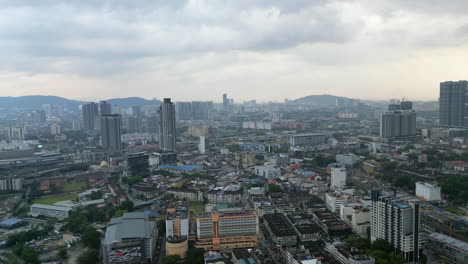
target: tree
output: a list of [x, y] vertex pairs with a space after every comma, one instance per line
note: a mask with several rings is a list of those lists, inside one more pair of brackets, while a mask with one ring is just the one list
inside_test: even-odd
[[96, 229], [92, 228], [88, 228], [84, 233], [82, 237], [82, 243], [86, 246], [90, 248], [93, 248], [98, 249], [100, 245], [101, 241], [101, 235]]
[[125, 200], [127, 201], [123, 201], [120, 205], [120, 209], [130, 211], [132, 211], [134, 206], [133, 202], [129, 200]]
[[95, 191], [90, 194], [90, 198], [93, 200], [96, 200], [101, 199], [103, 194], [102, 191], [98, 190], [99, 191]]
[[271, 193], [278, 192], [282, 192], [282, 191], [281, 187], [275, 184], [269, 184], [268, 187], [268, 192]]
[[180, 261], [180, 257], [177, 255], [166, 255], [168, 256], [164, 256], [162, 260], [162, 264], [176, 264]]
[[365, 250], [370, 248], [371, 247], [371, 243], [369, 239], [365, 238], [359, 238], [351, 237], [349, 238], [348, 238], [344, 241], [347, 243], [351, 246], [360, 250]]
[[393, 252], [394, 249], [386, 240], [382, 239], [377, 239], [372, 243], [371, 248], [373, 250], [380, 250], [386, 252]]
[[67, 259], [68, 257], [68, 253], [66, 248], [64, 247], [63, 247], [59, 249], [57, 256], [58, 259], [62, 260], [62, 261]]
[[98, 263], [99, 257], [97, 249], [88, 249], [82, 254], [78, 257], [78, 264], [94, 264]]
[[17, 256], [21, 258], [26, 264], [35, 264], [39, 263], [38, 255], [36, 251], [32, 248], [22, 245], [18, 245], [13, 249], [13, 253]]
[[185, 259], [185, 264], [197, 264], [204, 263], [204, 249], [196, 248], [191, 248], [193, 249], [189, 250]]

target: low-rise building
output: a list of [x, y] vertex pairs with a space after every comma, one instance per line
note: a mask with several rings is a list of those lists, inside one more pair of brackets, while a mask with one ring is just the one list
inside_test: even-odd
[[358, 207], [354, 207], [352, 211], [351, 226], [353, 230], [353, 232], [357, 234], [362, 237], [368, 237], [368, 230], [370, 227], [370, 210], [367, 208]]
[[433, 233], [426, 236], [426, 240], [425, 253], [433, 263], [440, 261], [449, 264], [468, 263], [468, 243], [462, 241], [443, 234], [437, 233]]
[[211, 190], [213, 191], [209, 191], [206, 195], [209, 202], [209, 203], [218, 204], [236, 204], [240, 202], [242, 197], [242, 192], [240, 191], [233, 191], [215, 190]]
[[158, 230], [156, 226], [156, 223], [149, 221], [149, 216], [142, 212], [137, 212], [133, 213], [125, 213], [122, 217], [112, 218], [108, 225], [105, 236], [102, 242], [102, 249], [103, 263], [105, 264], [116, 263], [150, 263], [153, 259], [156, 247]]
[[202, 248], [206, 250], [212, 250], [231, 251], [237, 248], [252, 248], [258, 246], [259, 226], [259, 221], [257, 213], [253, 210], [234, 208], [233, 209], [219, 210], [197, 215], [196, 222], [196, 248]]
[[287, 218], [283, 214], [277, 213], [272, 214], [266, 214], [263, 216], [265, 221], [265, 225], [272, 239], [277, 245], [286, 246], [291, 246], [297, 244], [297, 237], [295, 232], [291, 224]]
[[63, 220], [64, 219], [68, 218], [70, 216], [73, 209], [71, 206], [61, 205], [53, 205], [37, 204], [33, 204], [32, 206], [31, 204], [29, 215], [35, 217], [42, 216], [51, 217]]

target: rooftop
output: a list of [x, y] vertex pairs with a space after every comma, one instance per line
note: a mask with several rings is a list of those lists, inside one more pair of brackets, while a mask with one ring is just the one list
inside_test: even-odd
[[428, 235], [428, 237], [441, 242], [451, 247], [454, 247], [466, 252], [468, 252], [468, 243], [462, 241], [446, 235], [439, 233], [435, 233]]
[[267, 222], [269, 227], [275, 236], [279, 237], [288, 236], [294, 236], [296, 235], [294, 231], [291, 227], [286, 217], [282, 214], [278, 213], [273, 213], [275, 214], [266, 214], [263, 216], [265, 221]]
[[108, 225], [105, 236], [104, 243], [108, 245], [122, 241], [122, 239], [131, 238], [150, 238], [155, 224], [148, 221], [149, 217], [143, 212], [137, 212], [133, 213], [125, 213], [122, 217], [112, 218]]
[[25, 220], [18, 218], [9, 218], [11, 219], [2, 220], [4, 221], [0, 222], [0, 225], [6, 226], [10, 226], [21, 222]]

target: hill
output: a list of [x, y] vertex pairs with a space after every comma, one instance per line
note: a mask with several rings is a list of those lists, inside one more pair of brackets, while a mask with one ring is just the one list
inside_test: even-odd
[[350, 98], [331, 95], [325, 94], [323, 95], [311, 95], [300, 98], [297, 99], [292, 101], [293, 103], [304, 104], [308, 104], [324, 106], [336, 106], [337, 102], [337, 100], [342, 100], [344, 104], [346, 104], [351, 101], [356, 100]]
[[[15, 111], [16, 110], [29, 110], [40, 109], [44, 104], [59, 105], [64, 105], [73, 107], [82, 104], [88, 103], [87, 101], [83, 101], [73, 100], [61, 97], [55, 96], [33, 95], [28, 96], [12, 97], [0, 97], [0, 109], [6, 109]], [[143, 98], [137, 97], [130, 97], [128, 98], [114, 98], [107, 100], [110, 104], [120, 105], [125, 108], [136, 105], [150, 105], [154, 104], [158, 105], [162, 102], [158, 100], [148, 100]]]
[[8, 97], [0, 97], [0, 108], [5, 109], [37, 109], [41, 108], [43, 104], [62, 105], [72, 106], [76, 106], [84, 102], [64, 98], [56, 96], [54, 96], [30, 95], [32, 96]]

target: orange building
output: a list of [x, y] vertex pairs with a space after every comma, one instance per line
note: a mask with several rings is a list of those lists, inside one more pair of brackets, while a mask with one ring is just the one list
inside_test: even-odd
[[247, 210], [236, 208], [238, 209], [232, 209], [222, 210], [199, 214], [196, 219], [197, 231], [197, 237], [195, 247], [207, 250], [212, 250], [231, 251], [237, 248], [249, 248], [256, 247], [258, 243], [259, 229], [259, 221], [258, 216], [255, 210]]

